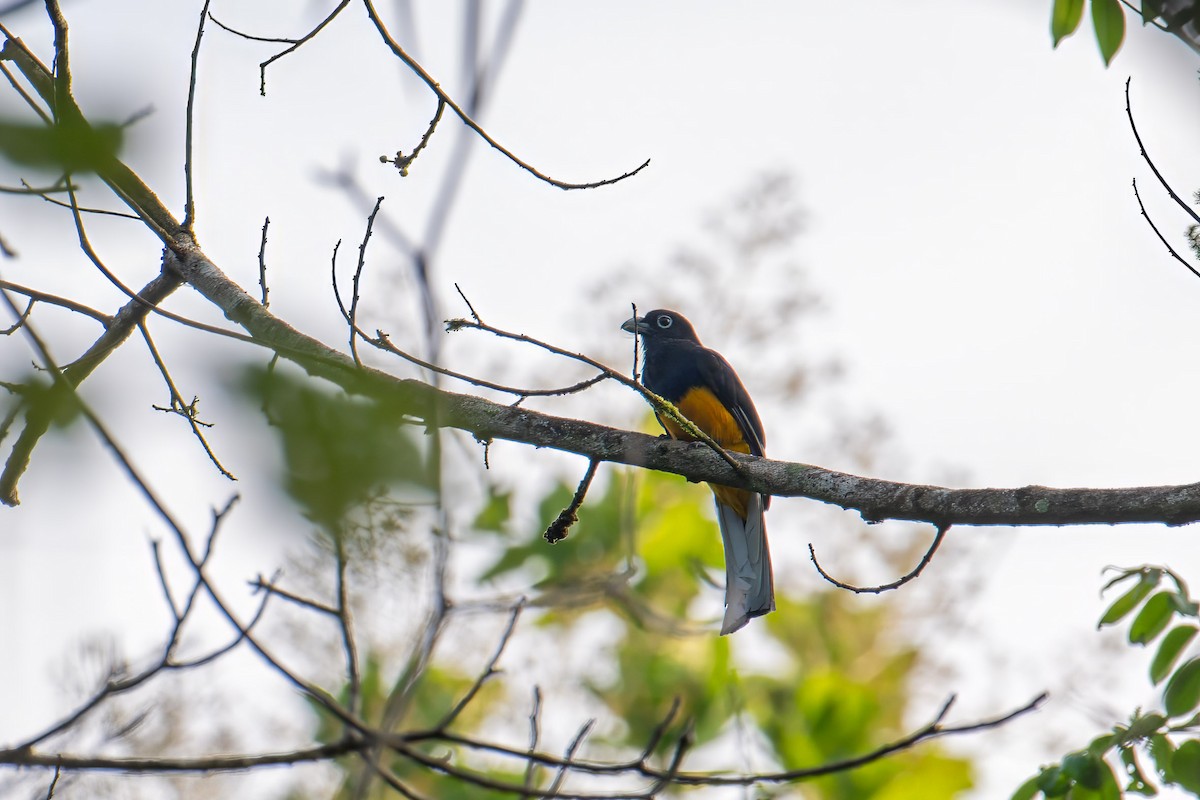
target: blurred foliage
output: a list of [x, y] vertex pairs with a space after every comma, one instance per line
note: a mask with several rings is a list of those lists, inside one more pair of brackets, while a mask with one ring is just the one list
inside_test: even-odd
[[23, 409], [28, 417], [48, 420], [52, 425], [67, 428], [81, 416], [81, 407], [74, 392], [65, 382], [48, 380], [45, 373], [35, 373], [20, 381], [14, 382], [0, 381], [0, 389], [4, 389], [10, 397], [16, 399], [10, 411], [6, 407], [6, 413], [14, 413], [19, 409]]
[[1099, 628], [1116, 624], [1132, 615], [1127, 637], [1129, 644], [1146, 647], [1158, 642], [1148, 673], [1153, 685], [1163, 685], [1161, 710], [1146, 713], [1136, 708], [1128, 721], [1114, 726], [1111, 732], [1094, 738], [1086, 748], [1066, 755], [1060, 763], [1044, 767], [1017, 790], [1012, 800], [1032, 800], [1037, 796], [1073, 800], [1110, 800], [1130, 796], [1155, 797], [1162, 786], [1176, 786], [1191, 796], [1200, 796], [1200, 655], [1179, 661], [1196, 634], [1200, 608], [1182, 578], [1166, 567], [1143, 566], [1122, 570], [1104, 586], [1105, 590], [1132, 581], [1132, 585], [1111, 603], [1100, 619]]
[[[834, 590], [803, 598], [780, 592], [777, 611], [757, 623], [757, 635], [768, 638], [769, 665], [747, 669], [736, 662], [734, 638], [717, 636], [713, 625], [689, 619], [700, 595], [720, 595], [712, 580], [723, 575], [721, 545], [715, 522], [706, 511], [710, 493], [664, 473], [618, 470], [596, 485], [566, 540], [552, 546], [514, 519], [512, 495], [492, 488], [466, 537], [488, 545], [493, 559], [483, 567], [481, 580], [535, 585], [537, 659], [567, 664], [569, 642], [595, 619], [590, 612], [603, 608], [615, 613], [621, 624], [618, 635], [596, 651], [592, 662], [605, 668], [573, 677], [576, 689], [601, 704], [615, 722], [588, 740], [605, 753], [642, 751], [676, 699], [680, 707], [653, 755], [663, 765], [685, 730], [694, 742], [685, 768], [743, 770], [809, 767], [863, 754], [909, 733], [908, 699], [919, 658], [917, 650], [896, 641], [894, 609]], [[932, 800], [955, 797], [972, 785], [971, 763], [928, 743], [857, 769], [794, 785], [756, 787], [753, 796], [873, 800]], [[409, 730], [434, 726], [466, 692], [474, 679], [457, 657], [435, 661], [421, 677], [402, 727]], [[502, 675], [493, 678], [452, 727], [459, 734], [481, 736], [517, 713], [505, 698], [508, 680]], [[405, 784], [427, 798], [490, 797], [486, 791], [397, 759], [389, 764]], [[377, 723], [391, 694], [379, 658], [368, 658], [363, 684], [364, 718]], [[521, 783], [523, 776], [481, 765], [471, 752], [442, 744], [428, 752], [456, 764], [470, 763], [493, 778]], [[547, 490], [537, 507], [540, 524], [547, 525], [572, 498], [573, 487], [563, 483]], [[322, 719], [320, 738], [328, 742], [342, 735], [340, 724], [314, 707]], [[358, 763], [347, 759], [341, 797], [350, 797]], [[383, 785], [373, 785], [371, 797], [391, 796]], [[748, 763], [743, 761], [748, 745], [758, 752]]]
[[[434, 728], [470, 688], [475, 679], [447, 666], [434, 665], [424, 671], [415, 690], [406, 695], [412, 702], [405, 710], [404, 724], [406, 728], [422, 730]], [[507, 797], [512, 795], [492, 792], [467, 783], [445, 778], [407, 759], [392, 757], [386, 762], [390, 771], [411, 790], [423, 797], [456, 799]], [[369, 721], [382, 719], [393, 695], [393, 686], [384, 679], [384, 661], [372, 653], [365, 655], [360, 687], [361, 716]], [[496, 704], [498, 683], [484, 684], [456, 721], [460, 727], [471, 730], [482, 724]], [[309, 705], [320, 721], [316, 737], [321, 742], [337, 742], [343, 735], [344, 725], [319, 704], [310, 700]], [[334, 799], [357, 797], [355, 784], [362, 765], [360, 756], [348, 756], [337, 761], [347, 777]], [[388, 798], [396, 796], [392, 789], [380, 781], [374, 781], [368, 798]], [[425, 751], [431, 757], [446, 758], [445, 745], [424, 746], [417, 744], [415, 748]], [[498, 770], [491, 774], [495, 778], [518, 784], [522, 782], [522, 775]], [[348, 687], [337, 698], [344, 704], [349, 704]]]
[[124, 136], [122, 126], [113, 123], [89, 124], [81, 120], [73, 123], [63, 122], [58, 124], [28, 123], [0, 117], [0, 155], [17, 165], [63, 173], [94, 172], [110, 164], [120, 152]]
[[331, 390], [324, 384], [281, 370], [251, 369], [242, 383], [248, 398], [259, 404], [280, 436], [285, 462], [284, 489], [311, 519], [327, 531], [341, 530], [349, 513], [377, 497], [380, 488], [401, 485], [428, 491], [433, 485], [433, 477], [424, 451], [410, 426], [403, 425], [398, 415], [378, 404]]

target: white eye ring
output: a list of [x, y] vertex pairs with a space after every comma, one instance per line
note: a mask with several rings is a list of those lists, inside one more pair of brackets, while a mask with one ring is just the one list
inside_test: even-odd
[[667, 315], [661, 315], [657, 318], [656, 322], [659, 328], [663, 329], [667, 329], [671, 327], [673, 323], [673, 319]]

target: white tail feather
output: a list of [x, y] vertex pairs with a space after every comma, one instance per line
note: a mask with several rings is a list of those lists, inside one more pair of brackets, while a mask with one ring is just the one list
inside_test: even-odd
[[773, 577], [765, 529], [761, 495], [754, 494], [748, 503], [746, 520], [742, 519], [732, 507], [717, 502], [717, 515], [723, 541], [726, 567], [726, 610], [720, 634], [726, 635], [740, 629], [753, 617], [762, 615], [774, 610]]

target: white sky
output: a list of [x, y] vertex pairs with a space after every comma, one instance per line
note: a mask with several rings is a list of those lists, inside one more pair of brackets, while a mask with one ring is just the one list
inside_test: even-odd
[[[1048, 37], [1049, 2], [917, 2], [860, 4], [671, 2], [531, 3], [484, 123], [501, 142], [556, 178], [581, 181], [617, 175], [651, 157], [652, 165], [635, 179], [596, 191], [565, 193], [545, 186], [479, 145], [434, 276], [445, 305], [457, 315], [451, 283], [458, 280], [489, 321], [585, 351], [608, 352], [627, 307], [601, 307], [582, 291], [599, 275], [627, 262], [655, 265], [757, 172], [786, 169], [797, 177], [808, 220], [800, 255], [829, 308], [802, 346], [840, 356], [850, 368], [844, 393], [854, 409], [885, 416], [906, 459], [901, 479], [936, 483], [954, 466], [974, 485], [1132, 485], [1192, 482], [1200, 423], [1194, 411], [1200, 282], [1167, 257], [1137, 212], [1129, 184], [1135, 175], [1159, 226], [1180, 245], [1185, 217], [1170, 205], [1141, 161], [1124, 117], [1123, 83], [1131, 75], [1139, 128], [1159, 167], [1185, 198], [1198, 186], [1197, 57], [1177, 40], [1133, 26], [1113, 67], [1105, 71], [1087, 27], [1053, 52]], [[339, 237], [350, 254], [361, 236], [363, 213], [313, 176], [352, 162], [368, 196], [386, 195], [385, 211], [417, 233], [458, 133], [449, 119], [405, 180], [374, 159], [415, 143], [434, 105], [389, 59], [356, 5], [337, 23], [306, 49], [270, 68], [267, 98], [258, 97], [257, 62], [275, 50], [210, 30], [202, 59], [197, 125], [199, 235], [208, 253], [249, 290], [255, 285], [261, 220], [269, 213], [273, 311], [331, 343], [345, 339], [326, 285], [329, 253]], [[109, 458], [88, 434], [43, 441], [22, 487], [23, 506], [0, 512], [0, 651], [41, 655], [0, 659], [0, 687], [22, 687], [18, 697], [3, 697], [0, 743], [15, 738], [60, 709], [45, 672], [85, 630], [121, 627], [157, 601], [147, 575], [146, 537], [163, 535], [130, 492], [111, 480]], [[1164, 562], [1200, 577], [1192, 529], [955, 530], [999, 543], [991, 580], [971, 599], [973, 618], [1018, 665], [974, 704], [969, 686], [960, 688], [962, 718], [1019, 704], [1061, 676], [1064, 642], [1087, 647], [1101, 604], [1095, 594], [1103, 565]], [[134, 164], [175, 210], [182, 208], [182, 109], [197, 3], [66, 3], [73, 29], [76, 93], [85, 109], [118, 118], [154, 106], [133, 134]], [[87, 391], [186, 521], [199, 527], [229, 492], [177, 424], [118, 395], [132, 385], [160, 404], [164, 397], [133, 341], [89, 383]], [[116, 309], [121, 299], [75, 254], [67, 215], [0, 197], [0, 230], [22, 257], [0, 265], [7, 279], [92, 298], [101, 309]], [[453, 93], [460, 84], [455, 3], [418, 3], [422, 63]], [[266, 35], [297, 35], [332, 4], [218, 3], [212, 9], [225, 22]], [[97, 222], [91, 232], [102, 253], [139, 287], [158, 269], [150, 236]], [[156, 325], [188, 395], [207, 366], [246, 352]], [[234, 538], [236, 577], [271, 571], [274, 548], [245, 529]], [[213, 441], [236, 464], [249, 447], [274, 452], [269, 435], [230, 423]], [[48, 28], [35, 8], [3, 20], [48, 60]], [[804, 461], [806, 453], [788, 450], [788, 409], [763, 408], [776, 457]], [[1076, 705], [1106, 704], [1123, 713], [1155, 696], [1137, 682], [1128, 697], [1113, 699], [1102, 686]], [[989, 787], [1011, 790], [1036, 760], [996, 760]], [[54, 339], [60, 358], [71, 358], [97, 332], [80, 323]], [[19, 369], [30, 357], [23, 340], [0, 341], [3, 362]], [[215, 318], [186, 288], [169, 307]], [[159, 634], [157, 617], [128, 648], [139, 653]], [[839, 540], [804, 531], [832, 559]], [[788, 536], [787, 515], [772, 511], [775, 541]], [[796, 557], [794, 581], [814, 581]], [[631, 425], [641, 409], [623, 397]], [[704, 310], [683, 309], [703, 328]], [[754, 370], [739, 369], [753, 391]]]

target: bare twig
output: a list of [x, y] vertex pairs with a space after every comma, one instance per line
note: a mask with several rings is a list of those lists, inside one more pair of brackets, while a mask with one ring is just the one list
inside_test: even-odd
[[345, 657], [349, 692], [347, 706], [350, 712], [357, 715], [361, 713], [361, 677], [357, 647], [354, 635], [346, 576], [348, 560], [345, 548], [343, 532], [337, 531], [334, 536], [336, 563], [336, 615], [340, 629]]
[[889, 583], [870, 587], [860, 587], [842, 582], [834, 578], [823, 569], [817, 560], [812, 543], [808, 545], [812, 563], [822, 577], [827, 581], [837, 587], [856, 593], [880, 593], [898, 588], [917, 578], [928, 565], [941, 544], [944, 537], [951, 526], [947, 524], [938, 525], [936, 534], [930, 546], [914, 569], [900, 578]]
[[[581, 727], [566, 749], [564, 755], [564, 761], [568, 764], [573, 761], [578, 750], [595, 725], [596, 719], [590, 718]], [[568, 775], [568, 766], [564, 765], [559, 770], [547, 791], [547, 796], [552, 798], [558, 796], [563, 783]]]
[[1126, 112], [1141, 155], [1151, 169], [1155, 176], [1170, 196], [1185, 212], [1191, 216], [1196, 223], [1200, 225], [1200, 214], [1178, 196], [1159, 171], [1149, 156], [1137, 129], [1131, 109], [1130, 94], [1131, 78], [1127, 78], [1125, 89], [1126, 105]]
[[46, 793], [46, 800], [52, 800], [56, 788], [61, 775], [62, 768], [60, 764], [56, 764], [55, 767], [53, 777]]
[[442, 116], [446, 105], [445, 100], [439, 97], [435, 114], [426, 130], [413, 150], [409, 155], [405, 156], [402, 151], [397, 151], [394, 158], [390, 159], [385, 156], [380, 156], [381, 163], [393, 163], [402, 177], [407, 177], [412, 164], [429, 142]]
[[363, 0], [368, 15], [387, 47], [416, 75], [425, 83], [432, 92], [452, 110], [458, 118], [488, 144], [518, 166], [544, 182], [565, 190], [595, 188], [616, 183], [637, 174], [650, 164], [649, 158], [637, 168], [616, 177], [585, 183], [570, 183], [558, 180], [543, 173], [501, 145], [476, 122], [440, 85], [420, 64], [407, 53], [391, 35], [375, 8], [372, 0]]
[[20, 329], [24, 325], [33, 309], [36, 300], [32, 298], [27, 303], [25, 310], [20, 314], [15, 322], [8, 328], [0, 330], [0, 336], [7, 336], [11, 335]]
[[[260, 63], [260, 95], [266, 97], [266, 68], [276, 61], [294, 52], [317, 35], [339, 15], [349, 4], [350, 0], [342, 0], [339, 4], [319, 23], [305, 35], [293, 41], [291, 46]], [[246, 36], [226, 27], [230, 31], [246, 38], [257, 38]]]
[[202, 422], [198, 417], [198, 397], [186, 404], [150, 334], [144, 319], [137, 324], [152, 358], [167, 386], [169, 393], [169, 403], [167, 407], [153, 406], [158, 410], [177, 415], [185, 419], [209, 459], [221, 474], [230, 480], [238, 480], [219, 460], [207, 440], [203, 432], [202, 427], [212, 427], [211, 423]]
[[371, 213], [368, 217], [363, 239], [360, 244], [357, 264], [353, 279], [351, 304], [348, 313], [348, 320], [350, 327], [350, 339], [349, 343], [352, 356], [355, 362], [361, 367], [361, 362], [357, 349], [358, 330], [357, 321], [357, 311], [360, 298], [360, 282], [365, 263], [366, 250], [371, 237], [375, 219], [384, 200], [384, 196], [379, 196]]
[[477, 677], [468, 690], [463, 696], [435, 727], [442, 730], [448, 729], [475, 698], [486, 682], [499, 672], [496, 667], [515, 630], [516, 624], [525, 605], [524, 597], [518, 599], [517, 603], [512, 607], [508, 622], [492, 655], [482, 672]]
[[[639, 363], [640, 347], [640, 329], [635, 325], [633, 331], [633, 346], [631, 376], [632, 380], [640, 384], [641, 380], [638, 367]], [[632, 319], [637, 319], [637, 308], [636, 303], [631, 302]]]
[[[541, 692], [539, 687], [535, 685], [532, 691], [532, 705], [529, 717], [530, 731], [528, 753], [535, 753], [538, 748], [540, 738]], [[537, 762], [529, 758], [526, 763], [526, 768], [524, 780], [524, 787], [533, 788], [537, 775]]]
[[267, 241], [267, 234], [270, 221], [269, 216], [267, 216], [262, 227], [262, 232], [258, 257], [259, 267], [259, 281], [261, 292], [261, 303], [264, 308], [269, 308], [269, 292], [266, 272], [267, 272], [265, 256]]
[[195, 98], [198, 73], [198, 60], [206, 21], [211, 0], [205, 0], [198, 21], [194, 46], [191, 55], [186, 111], [184, 171], [185, 177], [185, 212], [181, 226], [186, 230], [193, 231], [195, 223], [193, 148]]
[[106, 327], [111, 324], [113, 317], [76, 301], [66, 298], [57, 296], [7, 281], [0, 280], [0, 288], [20, 294], [40, 302], [58, 306], [89, 317], [96, 320]]
[[1178, 261], [1195, 276], [1200, 277], [1200, 271], [1187, 260], [1182, 257], [1167, 240], [1156, 225], [1146, 210], [1137, 188], [1136, 177], [1132, 182], [1133, 191], [1139, 206], [1140, 213], [1156, 235], [1166, 248], [1171, 256]]
[[248, 583], [256, 591], [262, 591], [279, 597], [297, 605], [336, 618], [340, 616], [337, 608], [293, 593], [283, 589], [275, 584], [276, 578], [267, 579], [260, 575]]
[[455, 282], [454, 287], [456, 291], [465, 304], [473, 320], [477, 323], [482, 324], [482, 320], [469, 300], [457, 282]]
[[517, 396], [521, 399], [538, 396], [561, 396], [580, 392], [608, 378], [604, 373], [568, 386], [544, 389], [516, 387], [500, 384], [444, 368], [399, 349], [392, 343], [387, 333], [377, 330], [375, 337], [370, 337], [360, 330], [359, 335], [368, 343], [424, 369], [480, 387]]
[[329, 761], [360, 750], [366, 745], [360, 740], [346, 738], [330, 744], [325, 744], [289, 751], [234, 755], [220, 755], [183, 758], [88, 756], [77, 756], [66, 754], [43, 754], [30, 749], [0, 750], [0, 764], [28, 767], [57, 768], [72, 771], [96, 771], [153, 774], [186, 773], [206, 773], [240, 771], [267, 766]]
[[599, 465], [599, 461], [594, 459], [589, 462], [588, 469], [578, 485], [575, 493], [570, 503], [556, 518], [549, 526], [543, 534], [544, 539], [550, 544], [554, 544], [566, 538], [571, 527], [578, 519], [577, 513], [583, 502]]
[[220, 28], [234, 35], [247, 40], [269, 43], [291, 44], [295, 44], [298, 40], [290, 38], [274, 37], [266, 37], [249, 34], [234, 28], [220, 21], [210, 11], [209, 19]]

